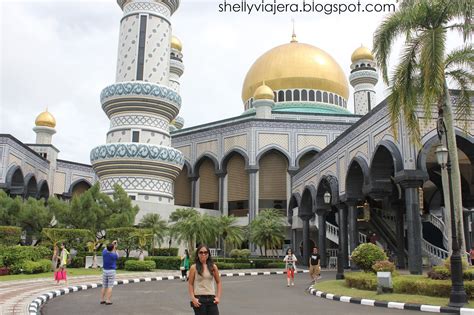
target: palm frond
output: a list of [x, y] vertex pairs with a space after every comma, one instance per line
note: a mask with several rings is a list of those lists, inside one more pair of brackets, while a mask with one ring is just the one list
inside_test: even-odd
[[466, 131], [468, 128], [469, 120], [465, 117], [471, 117], [472, 111], [472, 98], [474, 97], [474, 93], [471, 89], [474, 83], [474, 73], [462, 68], [458, 68], [460, 69], [453, 70], [446, 73], [447, 77], [453, 81], [456, 85], [459, 90], [456, 100], [455, 113], [454, 112], [455, 119], [463, 123], [462, 129]]
[[445, 63], [446, 68], [448, 71], [455, 67], [458, 68], [463, 68], [473, 70], [474, 68], [474, 48], [473, 44], [468, 44], [464, 46], [453, 50], [447, 55]]
[[423, 93], [423, 108], [427, 119], [431, 119], [432, 105], [443, 95], [444, 89], [444, 82], [445, 78], [444, 74], [445, 64], [445, 53], [446, 31], [442, 28], [436, 28], [432, 29], [426, 30], [420, 34], [420, 58], [419, 62], [422, 78], [423, 85], [422, 89]]
[[449, 18], [453, 20], [459, 19], [463, 22], [459, 24], [462, 27], [455, 27], [462, 33], [465, 42], [471, 39], [472, 35], [474, 29], [472, 24], [473, 16], [473, 4], [472, 0], [450, 0], [447, 6], [449, 10], [448, 12]]

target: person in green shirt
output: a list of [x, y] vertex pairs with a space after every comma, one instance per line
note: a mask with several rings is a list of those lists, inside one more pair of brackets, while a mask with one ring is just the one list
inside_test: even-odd
[[187, 249], [185, 249], [185, 253], [181, 258], [181, 263], [180, 268], [182, 275], [181, 277], [182, 281], [187, 281], [188, 279], [187, 273], [189, 269], [190, 265], [190, 260], [189, 253]]

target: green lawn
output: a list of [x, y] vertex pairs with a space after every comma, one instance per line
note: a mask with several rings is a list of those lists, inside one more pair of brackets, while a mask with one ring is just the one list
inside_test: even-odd
[[[374, 291], [361, 290], [353, 288], [349, 288], [344, 285], [344, 280], [331, 280], [318, 283], [313, 287], [316, 289], [327, 293], [331, 293], [336, 295], [370, 299], [384, 301], [400, 302], [421, 304], [430, 305], [446, 306], [448, 303], [448, 298], [417, 295], [410, 295], [394, 293], [388, 293], [379, 295]], [[469, 307], [474, 308], [474, 300], [464, 307]]]
[[[49, 273], [30, 274], [26, 274], [10, 275], [0, 276], [0, 281], [24, 280], [27, 280], [41, 278], [49, 278], [53, 279], [54, 277], [53, 272], [47, 272]], [[68, 277], [78, 276], [99, 275], [103, 274], [101, 269], [96, 269], [74, 268], [68, 268], [67, 273]], [[126, 273], [133, 273], [133, 272], [122, 270], [118, 270], [117, 273], [121, 274]]]

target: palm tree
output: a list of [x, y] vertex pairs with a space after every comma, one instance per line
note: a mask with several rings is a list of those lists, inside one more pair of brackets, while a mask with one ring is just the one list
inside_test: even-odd
[[138, 229], [134, 232], [131, 234], [131, 238], [133, 238], [137, 240], [136, 244], [138, 245], [138, 249], [140, 253], [139, 256], [139, 260], [142, 261], [144, 260], [144, 251], [150, 241], [152, 241], [153, 237], [153, 233], [151, 229], [147, 229], [143, 228], [144, 229]]
[[224, 246], [223, 251], [223, 256], [226, 257], [226, 244], [233, 246], [238, 246], [244, 241], [245, 237], [245, 232], [242, 227], [237, 225], [237, 218], [233, 216], [222, 216], [217, 219], [218, 233], [220, 237], [222, 237]]
[[139, 225], [140, 226], [138, 227], [151, 229], [154, 236], [154, 242], [158, 242], [158, 247], [160, 247], [164, 239], [165, 235], [167, 235], [167, 228], [168, 230], [167, 221], [163, 220], [159, 214], [150, 213], [145, 215], [144, 215], [140, 221]]
[[266, 248], [265, 249], [265, 258], [267, 255], [267, 250], [269, 249], [274, 250], [283, 243], [285, 236], [285, 225], [284, 218], [280, 210], [274, 209], [267, 209], [260, 211], [259, 215], [251, 222], [250, 239], [259, 247], [262, 253], [262, 247]]
[[[451, 177], [453, 185], [454, 205], [456, 212], [454, 220], [456, 224], [459, 243], [464, 250], [464, 237], [462, 221], [462, 206], [460, 174], [450, 93], [447, 82], [449, 78], [456, 84], [460, 91], [456, 108], [458, 117], [468, 117], [471, 113], [471, 98], [472, 94], [469, 90], [474, 81], [474, 55], [472, 43], [448, 53], [446, 51], [446, 42], [448, 31], [452, 30], [462, 32], [465, 41], [472, 36], [472, 8], [473, 4], [471, 0], [404, 0], [400, 5], [399, 10], [385, 19], [375, 32], [374, 41], [374, 51], [376, 59], [382, 71], [383, 79], [390, 87], [391, 93], [387, 100], [392, 122], [392, 129], [396, 137], [396, 130], [401, 114], [410, 134], [413, 142], [420, 144], [420, 133], [417, 112], [421, 100], [423, 114], [427, 119], [431, 118], [433, 107], [437, 106], [438, 114], [443, 117], [446, 128], [446, 135], [452, 167]], [[388, 61], [393, 44], [399, 35], [403, 35], [405, 40], [403, 52], [390, 80], [388, 72]]]
[[97, 268], [97, 249], [103, 244], [105, 240], [101, 239], [98, 239], [96, 234], [92, 232], [90, 232], [89, 236], [88, 234], [89, 241], [86, 242], [89, 253], [93, 253], [93, 257], [92, 268]]
[[173, 224], [171, 226], [171, 233], [176, 236], [177, 240], [180, 242], [187, 242], [188, 249], [191, 253], [195, 247], [196, 242], [199, 243], [209, 243], [216, 239], [218, 232], [216, 221], [214, 218], [206, 214], [202, 215], [196, 210], [192, 208], [183, 208], [174, 210], [170, 215], [170, 220]]

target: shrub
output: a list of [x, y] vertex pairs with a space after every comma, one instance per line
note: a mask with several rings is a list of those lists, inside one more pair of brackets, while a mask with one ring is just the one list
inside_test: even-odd
[[230, 254], [229, 254], [231, 258], [249, 258], [251, 253], [249, 249], [234, 249], [232, 250], [231, 250]]
[[377, 288], [377, 280], [376, 276], [372, 273], [358, 272], [354, 272], [356, 273], [345, 273], [345, 282], [346, 286], [363, 290], [376, 290]]
[[178, 248], [153, 248], [150, 253], [150, 256], [178, 256]]
[[126, 261], [131, 260], [138, 260], [138, 258], [134, 257], [128, 257], [130, 258], [124, 257], [119, 257], [116, 263], [117, 269], [125, 269], [125, 265]]
[[181, 259], [179, 256], [148, 256], [144, 259], [150, 261], [154, 261], [156, 265], [155, 269], [175, 270], [179, 270]]
[[154, 269], [155, 269], [156, 265], [154, 261], [150, 260], [141, 261], [137, 260], [127, 260], [125, 263], [125, 270], [130, 271], [150, 271]]
[[285, 268], [285, 263], [283, 262], [270, 262], [269, 264], [268, 262], [267, 268]]
[[18, 265], [26, 261], [37, 261], [41, 259], [49, 259], [52, 255], [52, 251], [46, 247], [40, 246], [33, 247], [31, 246], [10, 246], [0, 248], [0, 255], [2, 258], [4, 265], [8, 267], [14, 265]]
[[77, 255], [71, 259], [71, 263], [69, 265], [70, 268], [84, 268], [85, 266], [85, 257], [83, 256], [77, 256]]
[[10, 246], [16, 245], [20, 242], [21, 238], [21, 229], [20, 227], [10, 226], [0, 226], [0, 243], [1, 245]]
[[47, 272], [51, 271], [51, 261], [44, 259], [42, 259], [38, 261], [27, 261], [23, 262], [22, 267], [23, 273], [28, 274], [33, 274]]
[[375, 263], [372, 267], [372, 270], [375, 272], [391, 272], [392, 274], [394, 273], [396, 268], [395, 267], [394, 263], [391, 262], [387, 260], [383, 260], [385, 261], [379, 261]]
[[[428, 278], [435, 280], [445, 280], [450, 279], [451, 275], [451, 273], [449, 269], [448, 269], [444, 266], [434, 266], [428, 273]], [[469, 281], [474, 280], [474, 269], [470, 268], [463, 271], [463, 279]]]
[[[446, 268], [450, 271], [451, 271], [451, 267], [450, 258], [449, 256], [445, 261], [444, 259], [444, 264], [445, 268]], [[462, 261], [462, 270], [464, 271], [468, 269], [468, 262], [464, 259], [460, 260]]]
[[376, 245], [371, 243], [365, 243], [358, 246], [353, 252], [351, 256], [352, 261], [361, 269], [367, 272], [373, 272], [372, 267], [376, 262], [381, 261], [387, 260], [387, 257], [383, 250]]
[[56, 228], [44, 228], [41, 233], [42, 235], [42, 244], [51, 248], [54, 242], [59, 243], [64, 243], [68, 249], [75, 248], [81, 250], [85, 248], [87, 241], [91, 234], [90, 230], [86, 229], [78, 229]]

